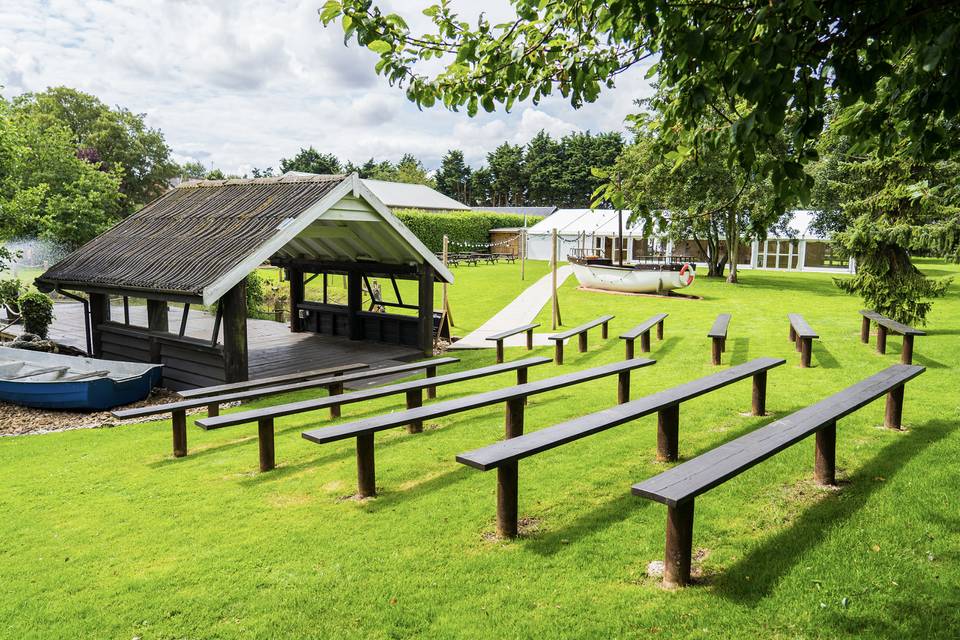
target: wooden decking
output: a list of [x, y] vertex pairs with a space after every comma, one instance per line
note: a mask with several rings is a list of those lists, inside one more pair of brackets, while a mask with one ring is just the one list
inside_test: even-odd
[[[422, 356], [418, 349], [397, 345], [363, 341], [351, 341], [345, 338], [325, 336], [305, 332], [291, 333], [287, 324], [264, 320], [248, 319], [249, 373], [252, 379], [355, 362], [367, 363], [373, 367], [390, 365]], [[79, 303], [56, 303], [54, 313], [54, 319], [49, 336], [55, 341], [86, 350], [83, 310]], [[190, 309], [185, 335], [210, 340], [214, 322], [213, 316], [195, 308]], [[146, 326], [146, 306], [130, 306], [130, 321], [133, 325]], [[169, 313], [169, 325], [171, 332], [177, 332], [180, 327], [182, 308], [172, 307]], [[113, 306], [110, 314], [114, 321], [123, 321], [123, 310], [121, 306]]]

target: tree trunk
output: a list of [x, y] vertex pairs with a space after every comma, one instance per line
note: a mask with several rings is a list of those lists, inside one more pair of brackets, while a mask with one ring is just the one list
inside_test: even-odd
[[727, 244], [727, 251], [730, 262], [730, 273], [726, 281], [733, 284], [738, 283], [738, 273], [737, 268], [740, 239], [740, 231], [736, 212], [729, 212], [727, 216], [726, 232]]

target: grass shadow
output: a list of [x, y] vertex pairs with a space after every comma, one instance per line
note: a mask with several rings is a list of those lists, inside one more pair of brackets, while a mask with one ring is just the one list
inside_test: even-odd
[[840, 368], [840, 364], [828, 349], [819, 341], [812, 347], [812, 361], [816, 363], [814, 366], [821, 367], [827, 369], [835, 369]]
[[457, 464], [457, 467], [449, 471], [442, 473], [422, 482], [405, 483], [410, 486], [403, 488], [381, 490], [378, 486], [378, 494], [375, 500], [369, 501], [366, 506], [366, 510], [374, 512], [393, 505], [403, 499], [413, 500], [422, 495], [447, 488], [470, 478], [473, 471], [465, 466]]
[[579, 516], [572, 522], [558, 529], [552, 529], [528, 539], [525, 545], [533, 552], [542, 556], [549, 556], [557, 553], [574, 542], [636, 515], [636, 509], [655, 506], [652, 502], [646, 501], [639, 503], [629, 492], [624, 493]]
[[932, 445], [948, 436], [957, 425], [947, 421], [931, 421], [912, 430], [880, 450], [868, 464], [852, 475], [840, 494], [831, 496], [808, 509], [786, 529], [771, 537], [741, 558], [738, 562], [715, 577], [716, 592], [723, 597], [743, 604], [754, 604], [770, 594], [782, 577], [813, 547], [825, 538], [825, 528], [838, 527], [864, 506], [872, 494], [883, 485], [872, 480], [877, 477], [891, 478], [910, 460]]
[[673, 336], [658, 342], [653, 342], [651, 345], [651, 353], [638, 353], [639, 357], [653, 357], [658, 359], [667, 355], [673, 350], [674, 350], [681, 340], [680, 336]]
[[729, 350], [730, 354], [729, 359], [729, 365], [732, 366], [747, 362], [749, 353], [749, 345], [750, 339], [746, 337], [737, 337], [732, 340], [733, 344], [733, 348]]

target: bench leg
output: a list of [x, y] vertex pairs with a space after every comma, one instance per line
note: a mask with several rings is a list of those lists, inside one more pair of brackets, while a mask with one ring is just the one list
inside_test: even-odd
[[663, 583], [665, 587], [672, 588], [687, 586], [690, 582], [692, 551], [692, 541], [694, 517], [694, 500], [691, 499], [674, 507], [668, 506], [667, 511], [666, 536]]
[[497, 468], [497, 536], [501, 538], [515, 538], [518, 533], [518, 463], [514, 461], [505, 463]]
[[604, 322], [601, 326], [601, 338], [604, 339], [608, 339], [608, 322]]
[[913, 347], [914, 339], [914, 335], [908, 334], [903, 336], [902, 350], [901, 357], [901, 362], [904, 364], [912, 364]]
[[657, 447], [657, 461], [676, 461], [678, 457], [679, 406], [675, 405], [658, 411]]
[[886, 346], [887, 328], [882, 325], [878, 325], [877, 342], [877, 352], [881, 354], [885, 354]]
[[630, 400], [630, 382], [631, 378], [630, 371], [623, 371], [618, 374], [617, 398], [618, 404], [624, 404]]
[[625, 339], [625, 359], [628, 360], [633, 359], [635, 351], [634, 348], [634, 339]]
[[[425, 378], [431, 378], [436, 377], [437, 371], [437, 366], [430, 366], [425, 369]], [[437, 390], [436, 386], [431, 386], [426, 388], [426, 397], [429, 399], [435, 399], [436, 397]]]
[[[524, 367], [516, 370], [516, 381], [517, 386], [528, 383], [528, 367]], [[523, 399], [524, 406], [528, 403], [526, 395]]]
[[375, 479], [374, 435], [370, 433], [357, 436], [356, 447], [357, 467], [358, 489], [358, 495], [363, 498], [376, 496]]
[[806, 368], [810, 367], [812, 351], [812, 338], [803, 338], [801, 341], [801, 367]]
[[798, 334], [795, 340], [795, 351], [799, 353], [800, 352], [802, 351], [802, 344], [803, 340]]
[[766, 399], [767, 375], [766, 370], [753, 375], [752, 410], [752, 415], [757, 416], [762, 416], [766, 415], [765, 405]]
[[498, 364], [503, 363], [504, 359], [504, 343], [503, 339], [496, 340], [496, 363]]
[[[422, 406], [422, 389], [414, 389], [406, 392], [406, 407], [408, 410], [418, 408]], [[423, 424], [422, 420], [414, 420], [409, 423], [407, 427], [408, 434], [418, 433], [422, 432]]]
[[172, 411], [171, 415], [173, 450], [174, 457], [183, 457], [187, 455], [186, 411], [182, 409]]
[[887, 394], [884, 423], [886, 427], [898, 430], [902, 428], [902, 413], [904, 393], [904, 386], [901, 385], [890, 390]]
[[523, 434], [524, 426], [524, 414], [525, 398], [517, 398], [506, 401], [505, 418], [505, 439], [517, 437]]
[[650, 335], [649, 331], [643, 333], [640, 337], [641, 341], [641, 352], [645, 353], [649, 353], [651, 349], [650, 342]]
[[722, 339], [718, 337], [712, 337], [712, 364], [716, 366], [721, 364], [722, 343]]
[[864, 316], [862, 319], [861, 328], [860, 339], [862, 343], [867, 344], [869, 343], [871, 320], [867, 317]]
[[529, 351], [533, 349], [533, 329], [529, 329], [526, 333], [526, 349]]
[[816, 432], [815, 439], [815, 454], [814, 479], [817, 484], [831, 486], [835, 484], [836, 425], [835, 421], [826, 425]]
[[220, 405], [217, 401], [208, 405], [207, 406], [207, 417], [216, 417], [220, 415]]
[[555, 340], [555, 364], [559, 365], [563, 364], [563, 340]]
[[261, 472], [269, 471], [275, 468], [275, 451], [274, 422], [273, 418], [261, 418], [258, 422], [259, 462], [259, 467]]
[[[343, 392], [343, 383], [339, 382], [335, 382], [328, 385], [328, 393], [330, 396], [341, 395]], [[339, 419], [341, 416], [341, 405], [335, 404], [330, 406], [330, 415], [331, 419]]]
[[657, 334], [656, 336], [658, 341], [662, 341], [664, 333], [664, 321], [662, 320], [657, 323]]
[[790, 324], [789, 327], [789, 340], [795, 343], [797, 339], [797, 335], [795, 330], [792, 324]]
[[583, 353], [588, 350], [588, 332], [584, 331], [578, 335], [578, 344], [579, 352]]

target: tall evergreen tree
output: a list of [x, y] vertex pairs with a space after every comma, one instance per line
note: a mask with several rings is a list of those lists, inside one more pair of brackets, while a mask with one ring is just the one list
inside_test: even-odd
[[312, 146], [302, 149], [291, 159], [282, 158], [279, 164], [281, 173], [292, 171], [320, 174], [339, 174], [342, 170], [341, 163], [335, 155], [328, 153], [321, 153]]
[[504, 142], [488, 155], [488, 165], [491, 177], [492, 199], [491, 204], [495, 206], [518, 206], [524, 203], [525, 193], [523, 175], [523, 147]]
[[556, 141], [542, 129], [527, 145], [524, 158], [523, 177], [526, 184], [526, 196], [523, 204], [535, 206], [546, 206], [558, 204], [558, 193], [564, 183], [564, 166], [562, 145]]
[[449, 150], [442, 158], [439, 170], [435, 173], [436, 188], [442, 193], [461, 202], [467, 203], [471, 200], [469, 190], [471, 174], [471, 169], [465, 162], [463, 152], [459, 150]]

